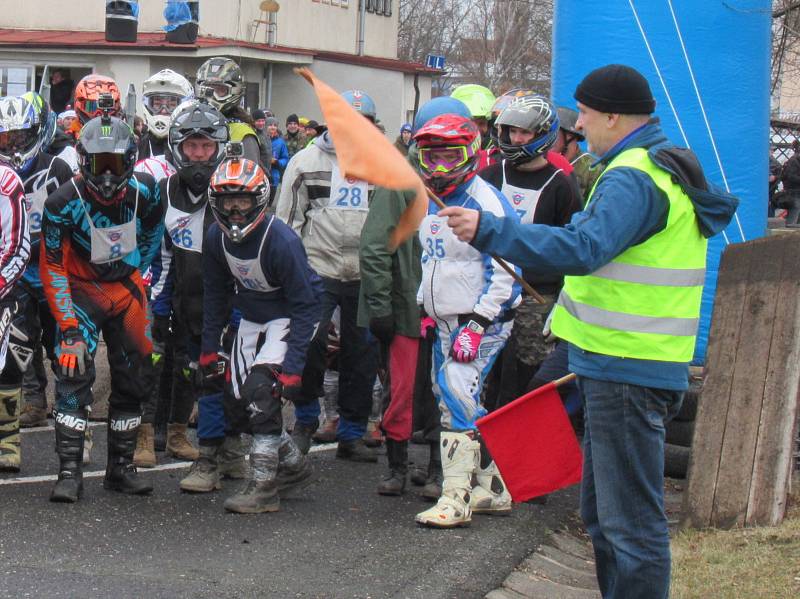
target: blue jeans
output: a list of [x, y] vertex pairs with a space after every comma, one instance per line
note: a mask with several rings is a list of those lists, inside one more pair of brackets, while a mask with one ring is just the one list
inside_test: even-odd
[[678, 413], [684, 392], [666, 390], [578, 377], [578, 384], [584, 399], [585, 421], [583, 477], [581, 491], [581, 515], [591, 537], [594, 549], [598, 582], [604, 599], [666, 599], [669, 594], [671, 560], [667, 519], [664, 511], [663, 484], [665, 424]]

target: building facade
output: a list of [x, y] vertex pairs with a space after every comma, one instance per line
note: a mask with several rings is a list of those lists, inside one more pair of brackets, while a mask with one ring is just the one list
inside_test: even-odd
[[[0, 28], [0, 94], [13, 94], [25, 89], [38, 89], [45, 67], [67, 69], [75, 82], [91, 71], [116, 78], [124, 97], [130, 83], [140, 92], [142, 81], [162, 68], [171, 68], [193, 81], [197, 68], [211, 56], [228, 56], [241, 64], [247, 83], [247, 107], [269, 107], [281, 119], [292, 113], [323, 121], [311, 88], [292, 69], [305, 65], [337, 90], [359, 88], [374, 97], [380, 117], [390, 135], [396, 134], [403, 122], [408, 121], [416, 106], [430, 98], [431, 80], [438, 73], [419, 64], [397, 61], [397, 0], [364, 0], [363, 11], [358, 0], [284, 0], [275, 3], [256, 0], [199, 0], [199, 36], [194, 44], [174, 44], [167, 42], [164, 31], [164, 1], [146, 0], [139, 2], [138, 37], [136, 43], [108, 42], [105, 38], [106, 13], [104, 0], [30, 0], [22, 6], [15, 0], [0, 0], [0, 14], [4, 14]], [[277, 8], [276, 12], [261, 10]]]

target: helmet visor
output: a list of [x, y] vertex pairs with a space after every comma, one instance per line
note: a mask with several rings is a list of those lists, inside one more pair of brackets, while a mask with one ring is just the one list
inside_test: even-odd
[[171, 115], [180, 103], [182, 98], [175, 94], [152, 94], [144, 97], [144, 101], [145, 105], [151, 114], [167, 116]]
[[463, 166], [470, 160], [471, 156], [468, 147], [459, 145], [460, 146], [443, 146], [423, 148], [419, 148], [419, 160], [422, 167], [430, 173], [448, 173], [457, 169]]
[[38, 141], [39, 131], [38, 125], [29, 128], [0, 132], [0, 154], [9, 156], [18, 153], [23, 154], [33, 149]]
[[117, 176], [123, 176], [128, 170], [125, 158], [125, 155], [113, 153], [98, 153], [89, 155], [87, 161], [90, 173], [94, 176], [99, 176], [108, 173]]

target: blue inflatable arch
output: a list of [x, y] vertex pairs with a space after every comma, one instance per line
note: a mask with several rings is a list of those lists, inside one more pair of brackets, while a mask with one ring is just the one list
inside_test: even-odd
[[709, 180], [738, 196], [741, 202], [736, 218], [724, 233], [709, 241], [707, 277], [694, 363], [704, 363], [720, 255], [726, 244], [750, 240], [765, 234], [766, 222], [770, 90], [770, 49], [771, 1], [762, 0], [555, 0], [553, 36], [553, 100], [560, 106], [575, 107], [574, 89], [590, 70], [611, 63], [628, 64], [646, 75], [657, 101], [656, 113], [672, 143], [694, 149]]

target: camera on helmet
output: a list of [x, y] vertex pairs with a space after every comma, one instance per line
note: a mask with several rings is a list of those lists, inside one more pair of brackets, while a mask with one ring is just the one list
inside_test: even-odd
[[114, 109], [114, 101], [113, 96], [109, 93], [103, 93], [98, 96], [98, 108], [106, 111]]
[[229, 142], [226, 147], [226, 159], [237, 161], [244, 157], [244, 147], [242, 142]]

